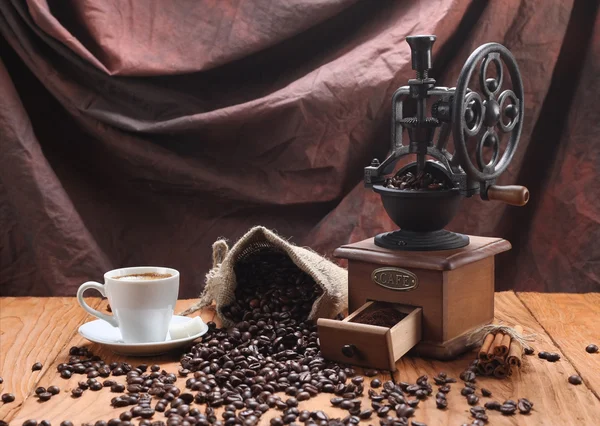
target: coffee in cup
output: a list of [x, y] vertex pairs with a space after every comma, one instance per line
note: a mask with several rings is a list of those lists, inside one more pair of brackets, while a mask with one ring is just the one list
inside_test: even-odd
[[[160, 267], [130, 267], [113, 270], [104, 274], [104, 284], [93, 282], [87, 282], [81, 285], [77, 294], [78, 302], [89, 313], [107, 322], [113, 326], [118, 327], [125, 343], [144, 343], [165, 341], [178, 296], [179, 284], [179, 272], [175, 269]], [[104, 314], [92, 308], [84, 302], [83, 295], [87, 289], [95, 289], [108, 299], [113, 315]]]

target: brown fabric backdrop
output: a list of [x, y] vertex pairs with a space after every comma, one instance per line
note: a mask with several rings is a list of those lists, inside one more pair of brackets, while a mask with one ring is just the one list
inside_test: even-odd
[[258, 223], [329, 255], [336, 246], [394, 228], [375, 195], [362, 187], [362, 169], [374, 157], [384, 158], [389, 144], [391, 94], [412, 76], [407, 34], [436, 33], [434, 76], [440, 85], [453, 85], [468, 54], [481, 43], [498, 40], [512, 50], [522, 70], [526, 92], [526, 122], [519, 152], [500, 182], [528, 185], [533, 199], [525, 209], [467, 198], [450, 229], [474, 234], [507, 237], [514, 249], [497, 260], [497, 289], [548, 291], [600, 291], [600, 110], [596, 104], [600, 89], [600, 20], [596, 0], [517, 0], [495, 1], [442, 0], [209, 0], [203, 1], [5, 0], [0, 2], [0, 280], [1, 295], [73, 295], [82, 281], [101, 278], [102, 272], [117, 266], [148, 264], [171, 266], [182, 271], [182, 298], [199, 294], [210, 259], [210, 244], [220, 236], [235, 239]]

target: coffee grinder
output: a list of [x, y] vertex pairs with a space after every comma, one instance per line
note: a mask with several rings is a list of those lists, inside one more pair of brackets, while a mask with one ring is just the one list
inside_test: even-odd
[[[318, 319], [321, 348], [324, 357], [346, 363], [393, 371], [397, 360], [411, 349], [414, 355], [444, 360], [453, 358], [468, 349], [467, 338], [471, 331], [494, 320], [494, 256], [512, 247], [505, 239], [463, 235], [443, 229], [456, 214], [462, 197], [480, 196], [483, 200], [494, 200], [520, 206], [527, 203], [530, 194], [524, 186], [497, 186], [495, 181], [508, 166], [517, 148], [523, 124], [524, 102], [523, 84], [517, 64], [509, 49], [497, 43], [487, 43], [476, 49], [467, 60], [459, 76], [456, 87], [438, 87], [429, 75], [432, 63], [433, 34], [407, 37], [412, 53], [412, 67], [417, 76], [395, 92], [392, 101], [392, 133], [391, 154], [382, 162], [376, 159], [364, 171], [365, 186], [380, 194], [386, 212], [401, 229], [338, 248], [333, 255], [348, 260], [349, 280], [349, 316], [343, 320]], [[359, 315], [380, 310], [385, 306], [395, 308], [404, 318], [390, 328], [358, 321]], [[397, 162], [408, 155], [416, 156], [415, 161], [401, 168], [393, 175]], [[509, 76], [512, 89], [504, 89]], [[450, 134], [453, 139], [453, 150], [449, 145]], [[404, 130], [408, 136], [408, 143], [404, 143]]]

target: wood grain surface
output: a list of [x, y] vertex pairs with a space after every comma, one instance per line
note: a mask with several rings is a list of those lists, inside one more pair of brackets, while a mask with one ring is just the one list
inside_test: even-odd
[[[0, 374], [4, 379], [0, 392], [11, 392], [19, 395], [18, 400], [0, 407], [0, 418], [12, 425], [21, 425], [26, 419], [47, 420], [56, 426], [63, 420], [68, 419], [78, 426], [85, 422], [114, 418], [126, 408], [112, 409], [109, 400], [116, 395], [105, 388], [98, 392], [86, 391], [80, 399], [73, 399], [69, 393], [82, 376], [76, 375], [68, 380], [60, 379], [55, 366], [67, 360], [69, 347], [85, 345], [107, 362], [126, 361], [134, 365], [142, 363], [157, 363], [170, 372], [178, 372], [180, 354], [176, 353], [148, 359], [117, 356], [94, 344], [90, 344], [77, 334], [78, 325], [91, 319], [79, 307], [74, 298], [49, 299], [24, 298], [16, 299], [8, 298], [0, 300]], [[571, 424], [594, 425], [600, 417], [600, 401], [590, 388], [588, 381], [580, 386], [569, 385], [565, 379], [577, 369], [584, 376], [585, 367], [571, 365], [570, 346], [578, 348], [578, 339], [587, 343], [588, 335], [579, 330], [580, 336], [571, 342], [569, 334], [575, 332], [569, 328], [560, 338], [553, 335], [552, 327], [540, 324], [530, 312], [537, 311], [527, 306], [512, 292], [496, 294], [496, 319], [511, 325], [517, 323], [523, 326], [526, 332], [536, 333], [536, 348], [559, 352], [563, 359], [553, 364], [535, 357], [525, 357], [523, 369], [508, 379], [478, 378], [476, 383], [493, 391], [492, 398], [481, 398], [481, 404], [490, 399], [504, 400], [510, 398], [528, 397], [535, 404], [533, 412], [529, 416], [517, 415], [506, 417], [497, 412], [489, 412], [491, 425], [538, 425]], [[459, 379], [448, 396], [449, 409], [437, 410], [432, 396], [419, 404], [414, 419], [432, 425], [458, 425], [471, 422], [469, 407], [460, 393], [463, 384]], [[423, 373], [432, 377], [442, 370], [456, 379], [475, 356], [474, 352], [453, 361], [441, 362], [405, 356], [398, 362], [394, 380], [414, 382]], [[330, 406], [331, 394], [321, 394], [316, 397], [300, 403], [300, 409], [323, 409], [332, 417], [343, 417], [347, 412]], [[581, 300], [589, 295], [572, 295], [564, 299], [550, 295], [539, 295], [539, 299], [531, 303], [543, 306], [552, 303], [559, 312], [562, 304], [588, 303]], [[41, 403], [33, 396], [36, 386], [48, 386], [52, 384], [59, 386], [62, 392], [47, 402]], [[600, 304], [592, 299], [588, 310], [576, 315], [590, 316], [589, 322], [579, 320], [580, 324], [591, 324], [600, 312]], [[200, 313], [205, 322], [214, 318], [214, 310], [209, 309]], [[31, 365], [37, 361], [44, 363], [44, 370], [31, 373]], [[564, 321], [566, 317], [548, 313], [547, 322]], [[278, 412], [270, 410], [261, 421], [264, 425]], [[195, 301], [178, 301], [178, 311], [190, 305]], [[378, 424], [378, 417], [360, 424]], [[384, 373], [380, 378], [383, 382], [391, 377]], [[371, 406], [365, 395], [363, 407]], [[123, 375], [114, 379], [124, 383]], [[183, 387], [184, 379], [179, 379], [178, 386]], [[595, 329], [585, 325], [593, 333]]]
[[[0, 375], [3, 379], [0, 389], [0, 393], [13, 393], [16, 398], [14, 402], [7, 404], [0, 403], [0, 419], [8, 421], [20, 410], [22, 405], [36, 387], [41, 377], [50, 369], [54, 368], [52, 362], [60, 355], [64, 353], [64, 345], [75, 335], [80, 324], [92, 318], [79, 306], [75, 298], [34, 298], [30, 297], [16, 298], [0, 298]], [[32, 372], [31, 367], [37, 362], [42, 362], [43, 370]], [[87, 299], [90, 306], [95, 307], [100, 303], [100, 299]]]
[[[477, 394], [480, 398], [479, 406], [492, 399], [502, 403], [508, 399], [526, 398], [534, 403], [534, 409], [530, 415], [504, 416], [498, 412], [488, 410], [489, 424], [496, 425], [543, 425], [572, 424], [591, 425], [596, 424], [600, 414], [600, 402], [587, 387], [570, 385], [566, 379], [572, 372], [572, 365], [563, 357], [559, 362], [551, 363], [534, 356], [524, 356], [522, 369], [508, 378], [503, 380], [490, 377], [477, 377]], [[464, 386], [459, 376], [478, 355], [473, 351], [454, 361], [444, 362], [408, 357], [404, 357], [398, 362], [395, 380], [400, 381], [415, 382], [420, 375], [426, 374], [431, 378], [441, 371], [458, 379], [458, 383], [451, 385], [452, 390], [448, 395], [448, 409], [437, 411], [433, 397], [421, 403], [414, 419], [433, 425], [459, 425], [472, 422], [465, 396], [461, 396], [460, 391]], [[495, 298], [496, 310], [495, 320], [510, 325], [520, 324], [526, 333], [536, 333], [536, 340], [533, 345], [547, 351], [562, 353], [513, 292], [497, 293]], [[492, 398], [486, 398], [481, 395], [481, 386], [492, 391]]]
[[570, 374], [579, 374], [587, 386], [594, 391], [596, 397], [600, 398], [600, 352], [589, 354], [584, 350], [588, 345], [593, 343], [600, 347], [600, 329], [599, 323], [600, 299], [600, 293], [576, 294], [555, 294], [519, 293], [518, 296], [528, 308], [534, 317], [560, 348], [574, 369]]

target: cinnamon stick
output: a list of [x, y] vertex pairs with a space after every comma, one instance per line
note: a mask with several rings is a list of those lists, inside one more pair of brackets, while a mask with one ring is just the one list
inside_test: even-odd
[[[522, 357], [523, 349], [521, 344], [517, 340], [512, 339], [507, 357], [507, 364], [510, 366], [515, 366], [520, 368], [522, 363]], [[514, 330], [519, 334], [523, 334], [523, 328], [519, 325], [515, 325]]]
[[493, 375], [498, 378], [506, 378], [510, 373], [510, 366], [504, 365], [498, 365], [494, 370]]
[[494, 360], [494, 361], [488, 363], [484, 365], [484, 371], [486, 376], [490, 376], [494, 375], [495, 371], [497, 368], [497, 367], [501, 365], [498, 361]]
[[486, 362], [490, 360], [488, 356], [488, 352], [493, 342], [495, 337], [492, 333], [488, 333], [485, 337], [482, 345], [479, 352], [479, 359], [484, 362]]
[[488, 351], [487, 355], [489, 360], [491, 360], [494, 358], [495, 354], [496, 347], [500, 345], [502, 341], [504, 334], [502, 333], [497, 333], [495, 336], [493, 341]]
[[500, 357], [506, 356], [508, 353], [511, 340], [511, 339], [510, 335], [506, 334], [502, 334], [502, 339], [499, 345], [495, 346], [494, 351], [494, 355]]

